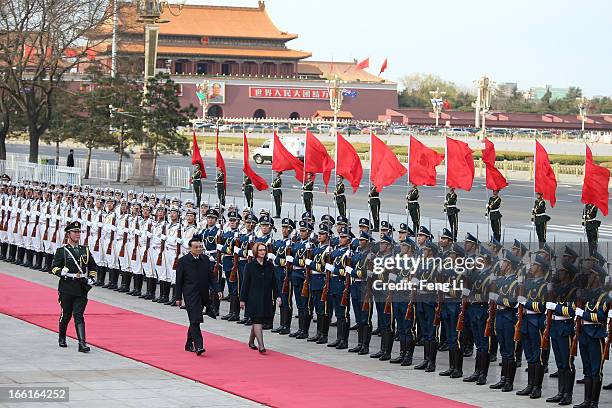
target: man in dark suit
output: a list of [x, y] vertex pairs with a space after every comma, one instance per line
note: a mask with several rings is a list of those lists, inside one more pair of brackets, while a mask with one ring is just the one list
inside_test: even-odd
[[209, 258], [202, 255], [202, 246], [201, 237], [196, 235], [189, 242], [190, 252], [178, 260], [176, 275], [176, 303], [178, 307], [182, 305], [181, 299], [184, 298], [186, 308], [190, 323], [187, 336], [187, 341], [185, 347], [185, 351], [195, 352], [198, 356], [204, 353], [203, 337], [200, 329], [200, 325], [203, 321], [202, 312], [206, 306], [208, 315], [214, 318], [214, 312], [209, 315], [209, 308], [210, 304], [209, 293], [211, 288], [221, 298], [223, 294], [219, 292], [216, 278], [213, 275], [213, 269]]
[[66, 166], [69, 167], [74, 167], [75, 163], [74, 162], [74, 150], [72, 149], [70, 149], [67, 157]]

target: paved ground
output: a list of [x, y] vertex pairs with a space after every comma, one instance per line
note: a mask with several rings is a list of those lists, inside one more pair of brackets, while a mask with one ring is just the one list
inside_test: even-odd
[[[0, 347], [3, 352], [0, 358], [0, 384], [16, 382], [23, 384], [57, 382], [58, 377], [66, 378], [83, 401], [79, 406], [94, 406], [101, 396], [115, 399], [114, 406], [176, 406], [246, 406], [249, 402], [172, 375], [95, 348], [89, 356], [79, 355], [74, 349], [75, 345], [73, 340], [68, 350], [57, 349], [55, 334], [4, 316], [0, 321], [4, 333], [13, 333], [8, 342], [4, 341]], [[385, 363], [293, 339], [266, 332], [265, 340], [267, 348], [319, 363], [341, 368], [384, 381], [480, 406], [494, 406], [500, 408], [541, 407], [551, 406], [542, 399], [535, 401], [462, 382]], [[175, 307], [161, 306], [157, 304], [103, 289], [95, 288], [90, 292], [93, 299], [183, 325], [187, 322], [185, 312]], [[248, 331], [244, 326], [217, 320], [207, 319], [204, 325], [205, 330], [230, 338], [246, 342]], [[56, 278], [47, 274], [7, 264], [0, 263], [1, 272], [56, 288]], [[546, 377], [544, 381], [544, 395], [550, 396], [556, 393], [556, 380]], [[148, 398], [148, 394], [141, 385], [158, 388], [154, 398], [133, 402], [129, 398]], [[527, 383], [524, 367], [517, 372], [515, 390]], [[612, 405], [612, 392], [602, 391], [601, 407]], [[447, 368], [448, 358], [446, 353], [438, 353], [438, 368]], [[500, 367], [493, 363], [489, 375], [489, 382], [497, 380]], [[612, 365], [608, 364], [604, 370], [605, 382], [612, 380]], [[470, 373], [473, 368], [473, 359], [465, 359], [464, 373]], [[41, 351], [32, 362], [23, 358], [32, 354], [32, 346]], [[576, 385], [575, 402], [582, 402], [582, 386]], [[380, 338], [374, 337], [370, 348], [377, 351]], [[78, 364], [84, 364], [88, 371], [70, 371]], [[422, 355], [422, 348], [415, 350], [416, 362]], [[356, 334], [351, 332], [350, 344], [355, 344]], [[222, 303], [222, 313], [227, 310], [227, 303]], [[554, 362], [551, 356], [550, 368], [554, 370]], [[329, 330], [335, 337], [335, 328]], [[397, 342], [394, 347], [396, 355], [398, 348]], [[579, 375], [579, 379], [581, 364], [578, 360]]]

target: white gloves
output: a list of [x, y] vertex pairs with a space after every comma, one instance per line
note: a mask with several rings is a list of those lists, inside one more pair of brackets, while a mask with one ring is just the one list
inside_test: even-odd
[[249, 257], [253, 257], [253, 253], [252, 250], [248, 250], [247, 256]]
[[390, 283], [391, 282], [395, 282], [397, 278], [397, 275], [392, 273], [389, 273], [388, 278]]
[[210, 256], [209, 255], [209, 260], [211, 263], [215, 263], [216, 261], [214, 257]]
[[499, 297], [499, 295], [497, 293], [491, 292], [489, 294], [489, 300], [496, 302], [497, 302], [497, 301]]
[[576, 308], [575, 311], [575, 315], [581, 317], [583, 316], [584, 312], [584, 310], [580, 308]]
[[308, 259], [306, 259], [305, 262], [306, 266], [310, 267], [312, 263], [312, 260]]
[[95, 280], [91, 278], [88, 278], [87, 281], [88, 285], [93, 286], [95, 284]]
[[518, 296], [517, 299], [518, 303], [524, 305], [527, 303], [527, 299], [526, 298], [522, 296]]
[[546, 309], [549, 310], [554, 311], [556, 308], [557, 304], [553, 302], [547, 302], [546, 305]]
[[463, 289], [462, 292], [462, 296], [469, 297], [470, 293], [470, 290], [468, 289]]
[[612, 309], [610, 310], [609, 310], [608, 314], [608, 318], [611, 318], [612, 320]]
[[183, 242], [182, 238], [177, 238], [176, 241], [177, 244], [179, 245], [183, 243]]
[[221, 251], [223, 249], [223, 245], [221, 244], [217, 244], [216, 247], [217, 251]]
[[353, 268], [349, 266], [347, 266], [346, 268], [345, 266], [345, 271], [347, 274], [351, 274], [353, 270]]
[[240, 247], [238, 247], [234, 246], [234, 251], [233, 249], [234, 254], [238, 254], [240, 250]]
[[267, 254], [267, 259], [271, 261], [274, 261], [276, 257], [274, 254], [270, 253]]
[[331, 272], [335, 271], [334, 270], [334, 268], [332, 264], [326, 263], [325, 266], [325, 270]]
[[135, 231], [134, 229], [134, 234], [140, 236], [142, 232], [140, 230], [136, 229]]
[[67, 267], [63, 267], [65, 268], [62, 268], [61, 272], [61, 276], [65, 276], [69, 273], [69, 269]]
[[161, 241], [162, 240], [166, 240], [167, 238], [167, 236], [162, 234], [160, 236]]
[[285, 260], [287, 261], [285, 262], [292, 263], [293, 263], [294, 259], [292, 256], [286, 256]]

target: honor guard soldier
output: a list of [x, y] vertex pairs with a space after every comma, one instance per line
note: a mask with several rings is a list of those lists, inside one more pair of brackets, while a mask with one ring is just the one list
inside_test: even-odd
[[226, 191], [225, 182], [225, 175], [221, 168], [217, 167], [216, 184], [216, 188], [219, 202], [224, 206], [225, 204]]
[[[381, 335], [381, 342], [379, 351], [370, 355], [371, 358], [376, 358], [382, 361], [386, 361], [390, 360], [394, 340], [393, 329], [393, 321], [391, 313], [385, 313], [387, 300], [386, 292], [380, 291], [374, 294], [376, 302], [376, 310], [379, 317], [378, 324]], [[394, 256], [393, 247], [394, 249], [394, 242], [392, 236], [385, 235], [380, 238], [378, 257], [382, 259], [381, 265], [385, 260]], [[388, 271], [383, 269], [380, 273], [376, 273], [374, 280], [383, 283], [388, 282]]]
[[310, 241], [310, 234], [313, 228], [307, 221], [303, 220], [299, 222], [299, 240], [292, 245], [291, 256], [286, 256], [286, 261], [292, 264], [292, 270], [291, 281], [293, 288], [295, 303], [298, 310], [298, 317], [299, 327], [297, 331], [291, 333], [289, 336], [292, 337], [304, 339], [308, 338], [308, 333], [311, 320], [309, 314], [308, 306], [309, 302], [309, 294], [303, 298], [302, 291], [306, 275], [306, 259], [311, 259], [306, 255], [311, 251], [312, 245]]
[[312, 213], [313, 201], [313, 197], [314, 181], [312, 173], [306, 173], [306, 179], [303, 186], [303, 200], [306, 213], [307, 212]]
[[177, 206], [172, 206], [169, 213], [169, 218], [166, 230], [166, 242], [164, 247], [163, 260], [165, 268], [167, 272], [167, 286], [169, 282], [172, 291], [172, 295], [168, 295], [166, 302], [159, 302], [169, 306], [176, 306], [176, 269], [182, 243], [182, 227], [180, 217], [179, 218], [180, 211]]
[[[331, 251], [330, 240], [331, 231], [329, 224], [321, 223], [318, 230], [318, 244], [312, 249], [312, 259], [306, 259], [305, 262], [311, 271], [309, 286], [310, 293], [309, 312], [311, 316], [314, 308], [317, 316], [317, 325], [316, 334], [308, 338], [307, 341], [319, 344], [327, 344], [332, 311], [328, 305], [332, 302], [328, 295], [331, 282], [327, 278], [330, 274], [326, 269], [330, 256]], [[326, 294], [327, 298], [323, 300], [323, 294], [324, 290], [328, 290]]]
[[201, 181], [202, 175], [202, 171], [199, 164], [195, 164], [191, 179], [192, 183], [194, 192], [196, 199], [196, 203], [197, 207], [200, 207], [201, 202], [202, 186]]
[[380, 220], [380, 201], [379, 192], [377, 191], [375, 186], [372, 186], [369, 192], [369, 196], [368, 202], [373, 223], [373, 228], [372, 232], [379, 232]]
[[228, 211], [228, 224], [222, 233], [221, 242], [217, 244], [217, 251], [222, 251], [222, 271], [228, 284], [230, 306], [228, 314], [221, 317], [222, 320], [235, 321], [239, 321], [240, 304], [238, 294], [238, 286], [237, 279], [231, 279], [232, 271], [234, 264], [234, 249], [239, 233], [238, 225], [240, 221], [241, 217], [236, 211]]
[[334, 347], [338, 349], [347, 349], [350, 324], [350, 315], [349, 304], [343, 305], [342, 303], [343, 293], [347, 279], [346, 275], [351, 273], [353, 269], [350, 265], [351, 255], [350, 243], [351, 241], [349, 228], [345, 226], [338, 231], [339, 239], [339, 245], [331, 252], [331, 263], [327, 263], [325, 268], [331, 272], [331, 280], [329, 283], [329, 293], [331, 301], [329, 305], [330, 309], [334, 311], [337, 321], [337, 340], [327, 345], [329, 347]]
[[413, 226], [413, 231], [418, 231], [420, 224], [420, 205], [418, 201], [419, 199], [419, 192], [417, 186], [413, 183], [412, 188], [406, 197], [407, 202], [406, 207], [411, 219]]
[[245, 175], [243, 180], [242, 189], [243, 192], [245, 197], [247, 207], [252, 208], [253, 208], [253, 185], [251, 179], [247, 176]]
[[274, 200], [275, 208], [275, 218], [281, 218], [282, 202], [282, 172], [278, 171], [274, 179], [271, 186], [272, 190], [272, 195]]
[[546, 203], [541, 192], [536, 192], [536, 198], [532, 212], [532, 216], [531, 219], [535, 226], [537, 236], [540, 247], [546, 242], [547, 222], [551, 219], [546, 213]]
[[341, 216], [346, 217], [346, 201], [345, 192], [344, 177], [340, 175], [337, 178], [337, 182], [336, 187], [334, 193], [334, 197], [338, 210], [338, 212]]
[[116, 225], [117, 229], [114, 244], [114, 249], [116, 256], [119, 270], [121, 277], [121, 283], [117, 289], [115, 290], [121, 293], [128, 293], [131, 280], [131, 274], [129, 268], [129, 255], [126, 249], [129, 237], [129, 223], [128, 204], [127, 199], [121, 199], [119, 216], [117, 218]]
[[602, 222], [596, 219], [597, 215], [598, 209], [595, 205], [591, 204], [586, 204], [583, 211], [582, 220], [582, 225], [584, 226], [588, 242], [589, 254], [592, 255], [597, 251], [598, 239], [598, 229]]
[[488, 203], [486, 209], [486, 214], [489, 219], [493, 235], [493, 236], [497, 241], [501, 241], [501, 221], [502, 215], [500, 211], [502, 200], [499, 196], [499, 190], [493, 190], [493, 195], [489, 198]]
[[58, 341], [60, 347], [67, 347], [66, 338], [66, 331], [71, 318], [73, 315], [78, 342], [78, 351], [87, 353], [91, 349], [86, 345], [84, 313], [87, 303], [87, 295], [96, 276], [96, 265], [86, 246], [79, 245], [81, 226], [79, 221], [69, 223], [64, 230], [67, 235], [67, 244], [57, 249], [54, 256], [52, 266], [52, 273], [60, 277], [58, 286], [59, 300], [62, 311], [59, 322], [59, 337]]
[[280, 311], [280, 322], [278, 327], [271, 331], [282, 335], [289, 334], [291, 325], [292, 315], [292, 297], [291, 274], [290, 264], [287, 263], [286, 257], [290, 256], [292, 242], [291, 235], [295, 227], [294, 221], [289, 218], [283, 218], [281, 229], [282, 238], [274, 241], [273, 248], [273, 253], [267, 256], [273, 263], [275, 267], [275, 274], [278, 287], [282, 289], [280, 296], [281, 300]]
[[137, 201], [133, 201], [130, 208], [131, 214], [129, 219], [128, 240], [126, 248], [129, 265], [129, 270], [134, 281], [134, 289], [127, 292], [128, 295], [139, 296], [142, 294], [142, 288], [144, 280], [139, 253], [139, 243], [141, 231], [140, 229], [141, 217], [141, 204]]
[[358, 338], [358, 342], [356, 346], [347, 351], [354, 352], [363, 355], [369, 354], [369, 347], [372, 331], [372, 319], [373, 308], [370, 301], [366, 296], [368, 295], [368, 288], [372, 265], [371, 264], [374, 255], [371, 249], [371, 245], [372, 237], [366, 232], [360, 232], [359, 237], [359, 247], [353, 254], [351, 261], [353, 269], [351, 273], [351, 283], [350, 288], [351, 302], [357, 326]]
[[[206, 214], [207, 225], [205, 229], [201, 231], [198, 235], [201, 235], [203, 246], [203, 254], [210, 259], [210, 266], [214, 269], [217, 258], [216, 254], [217, 248], [217, 235], [221, 233], [219, 225], [218, 226], [219, 213], [216, 209], [209, 209]], [[225, 285], [225, 279], [222, 273], [222, 268], [218, 268], [218, 275], [214, 277], [218, 284], [218, 291], [223, 293]], [[211, 293], [211, 301], [214, 313], [218, 314], [220, 304], [220, 300], [216, 293]]]
[[454, 188], [450, 188], [450, 191], [446, 195], [444, 206], [444, 210], [446, 213], [450, 228], [453, 234], [453, 240], [456, 242], [458, 231], [458, 214], [460, 210], [457, 207], [457, 201], [458, 197], [456, 193]]
[[[160, 287], [159, 296], [153, 299], [152, 302], [161, 303], [169, 302], [169, 297], [170, 285], [168, 284], [167, 273], [163, 259], [166, 244], [168, 223], [166, 221], [166, 211], [164, 206], [159, 205], [156, 209], [156, 220], [153, 226], [152, 239], [149, 254], [154, 272]], [[155, 290], [154, 288], [153, 294], [155, 294]]]
[[109, 282], [103, 286], [103, 288], [114, 289], [118, 289], [117, 283], [119, 276], [119, 265], [114, 243], [117, 236], [117, 225], [118, 217], [115, 211], [115, 203], [114, 198], [111, 198], [106, 201], [106, 212], [103, 218], [103, 236], [101, 241], [104, 261], [103, 264], [108, 272], [109, 276]]

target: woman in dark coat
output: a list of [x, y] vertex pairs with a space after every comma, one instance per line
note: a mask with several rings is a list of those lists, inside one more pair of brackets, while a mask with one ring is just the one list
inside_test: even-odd
[[262, 242], [256, 242], [253, 247], [253, 252], [255, 259], [246, 265], [240, 295], [240, 307], [245, 309], [245, 316], [251, 318], [253, 323], [249, 339], [249, 347], [253, 349], [257, 349], [254, 343], [255, 338], [257, 338], [260, 354], [266, 351], [263, 340], [263, 324], [274, 316], [274, 299], [280, 306], [281, 299], [274, 272], [274, 267], [272, 263], [266, 259], [267, 252], [266, 245]]

